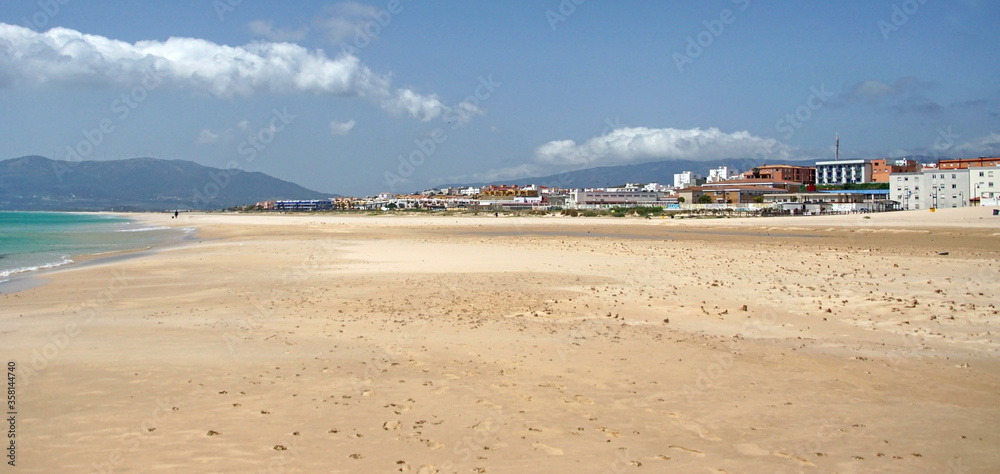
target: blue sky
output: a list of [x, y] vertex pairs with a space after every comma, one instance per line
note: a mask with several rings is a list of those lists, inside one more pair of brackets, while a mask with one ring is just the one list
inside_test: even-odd
[[963, 157], [1000, 154], [1000, 64], [998, 57], [1000, 5], [984, 0], [939, 0], [810, 2], [738, 0], [640, 2], [636, 1], [568, 0], [471, 2], [422, 0], [281, 3], [250, 0], [110, 1], [34, 0], [6, 2], [0, 16], [0, 106], [5, 112], [0, 134], [1, 159], [36, 154], [59, 159], [100, 160], [147, 156], [264, 172], [321, 191], [354, 195], [418, 190], [444, 183], [539, 176], [580, 168], [674, 159], [760, 158], [769, 161], [833, 158], [834, 134], [841, 134], [841, 156], [873, 158], [918, 154]]

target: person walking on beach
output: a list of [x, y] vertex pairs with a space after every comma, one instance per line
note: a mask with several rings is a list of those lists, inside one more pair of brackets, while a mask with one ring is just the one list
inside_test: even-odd
[[174, 213], [173, 218], [178, 218], [179, 214], [179, 211], [175, 210]]

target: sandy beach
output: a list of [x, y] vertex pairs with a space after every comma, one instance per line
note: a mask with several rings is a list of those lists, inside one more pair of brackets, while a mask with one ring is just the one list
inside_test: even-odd
[[552, 472], [637, 473], [682, 472], [997, 472], [1000, 468], [1000, 318], [1000, 220], [987, 207], [861, 215], [784, 218], [712, 219], [184, 214], [130, 216], [151, 225], [197, 227], [197, 239], [132, 258], [70, 266], [44, 275], [46, 284], [0, 297], [0, 354], [17, 365], [17, 467], [2, 472]]

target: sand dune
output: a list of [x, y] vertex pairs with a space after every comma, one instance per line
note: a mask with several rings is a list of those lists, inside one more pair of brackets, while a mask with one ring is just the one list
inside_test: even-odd
[[67, 268], [47, 275], [47, 285], [0, 297], [0, 346], [5, 357], [20, 363], [18, 469], [25, 472], [701, 472], [994, 472], [1000, 469], [1000, 340], [997, 336], [1000, 270], [1000, 220], [987, 209], [800, 218], [687, 220], [653, 219], [229, 215], [137, 216], [153, 225], [197, 226], [199, 240], [139, 258]]

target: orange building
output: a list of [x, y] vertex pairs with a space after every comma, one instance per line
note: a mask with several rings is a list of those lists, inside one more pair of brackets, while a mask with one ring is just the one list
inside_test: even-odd
[[792, 191], [797, 191], [801, 188], [801, 183], [797, 181], [757, 178], [748, 178], [746, 179], [730, 180], [704, 184], [702, 187], [713, 188], [739, 186], [753, 186], [765, 188], [777, 188]]
[[872, 182], [888, 183], [890, 179], [890, 175], [894, 173], [910, 173], [917, 172], [919, 167], [918, 163], [913, 160], [876, 159], [871, 161], [872, 165]]
[[987, 167], [1000, 166], [1000, 157], [991, 158], [983, 157], [971, 159], [939, 160], [938, 165], [939, 169], [966, 169], [972, 167]]
[[705, 195], [709, 197], [710, 203], [717, 204], [726, 204], [749, 203], [754, 202], [754, 198], [772, 194], [779, 194], [788, 193], [787, 189], [762, 186], [744, 185], [730, 185], [726, 186], [697, 186], [678, 190], [678, 196], [684, 198], [686, 203], [698, 203], [701, 196]]
[[787, 165], [764, 165], [756, 167], [744, 174], [749, 178], [757, 177], [760, 179], [779, 181], [789, 181], [802, 184], [815, 184], [816, 178], [816, 169], [813, 167], [807, 167]]
[[516, 185], [491, 185], [482, 188], [480, 196], [483, 199], [492, 200], [519, 197], [537, 197], [539, 194], [536, 189], [530, 189], [522, 188]]

